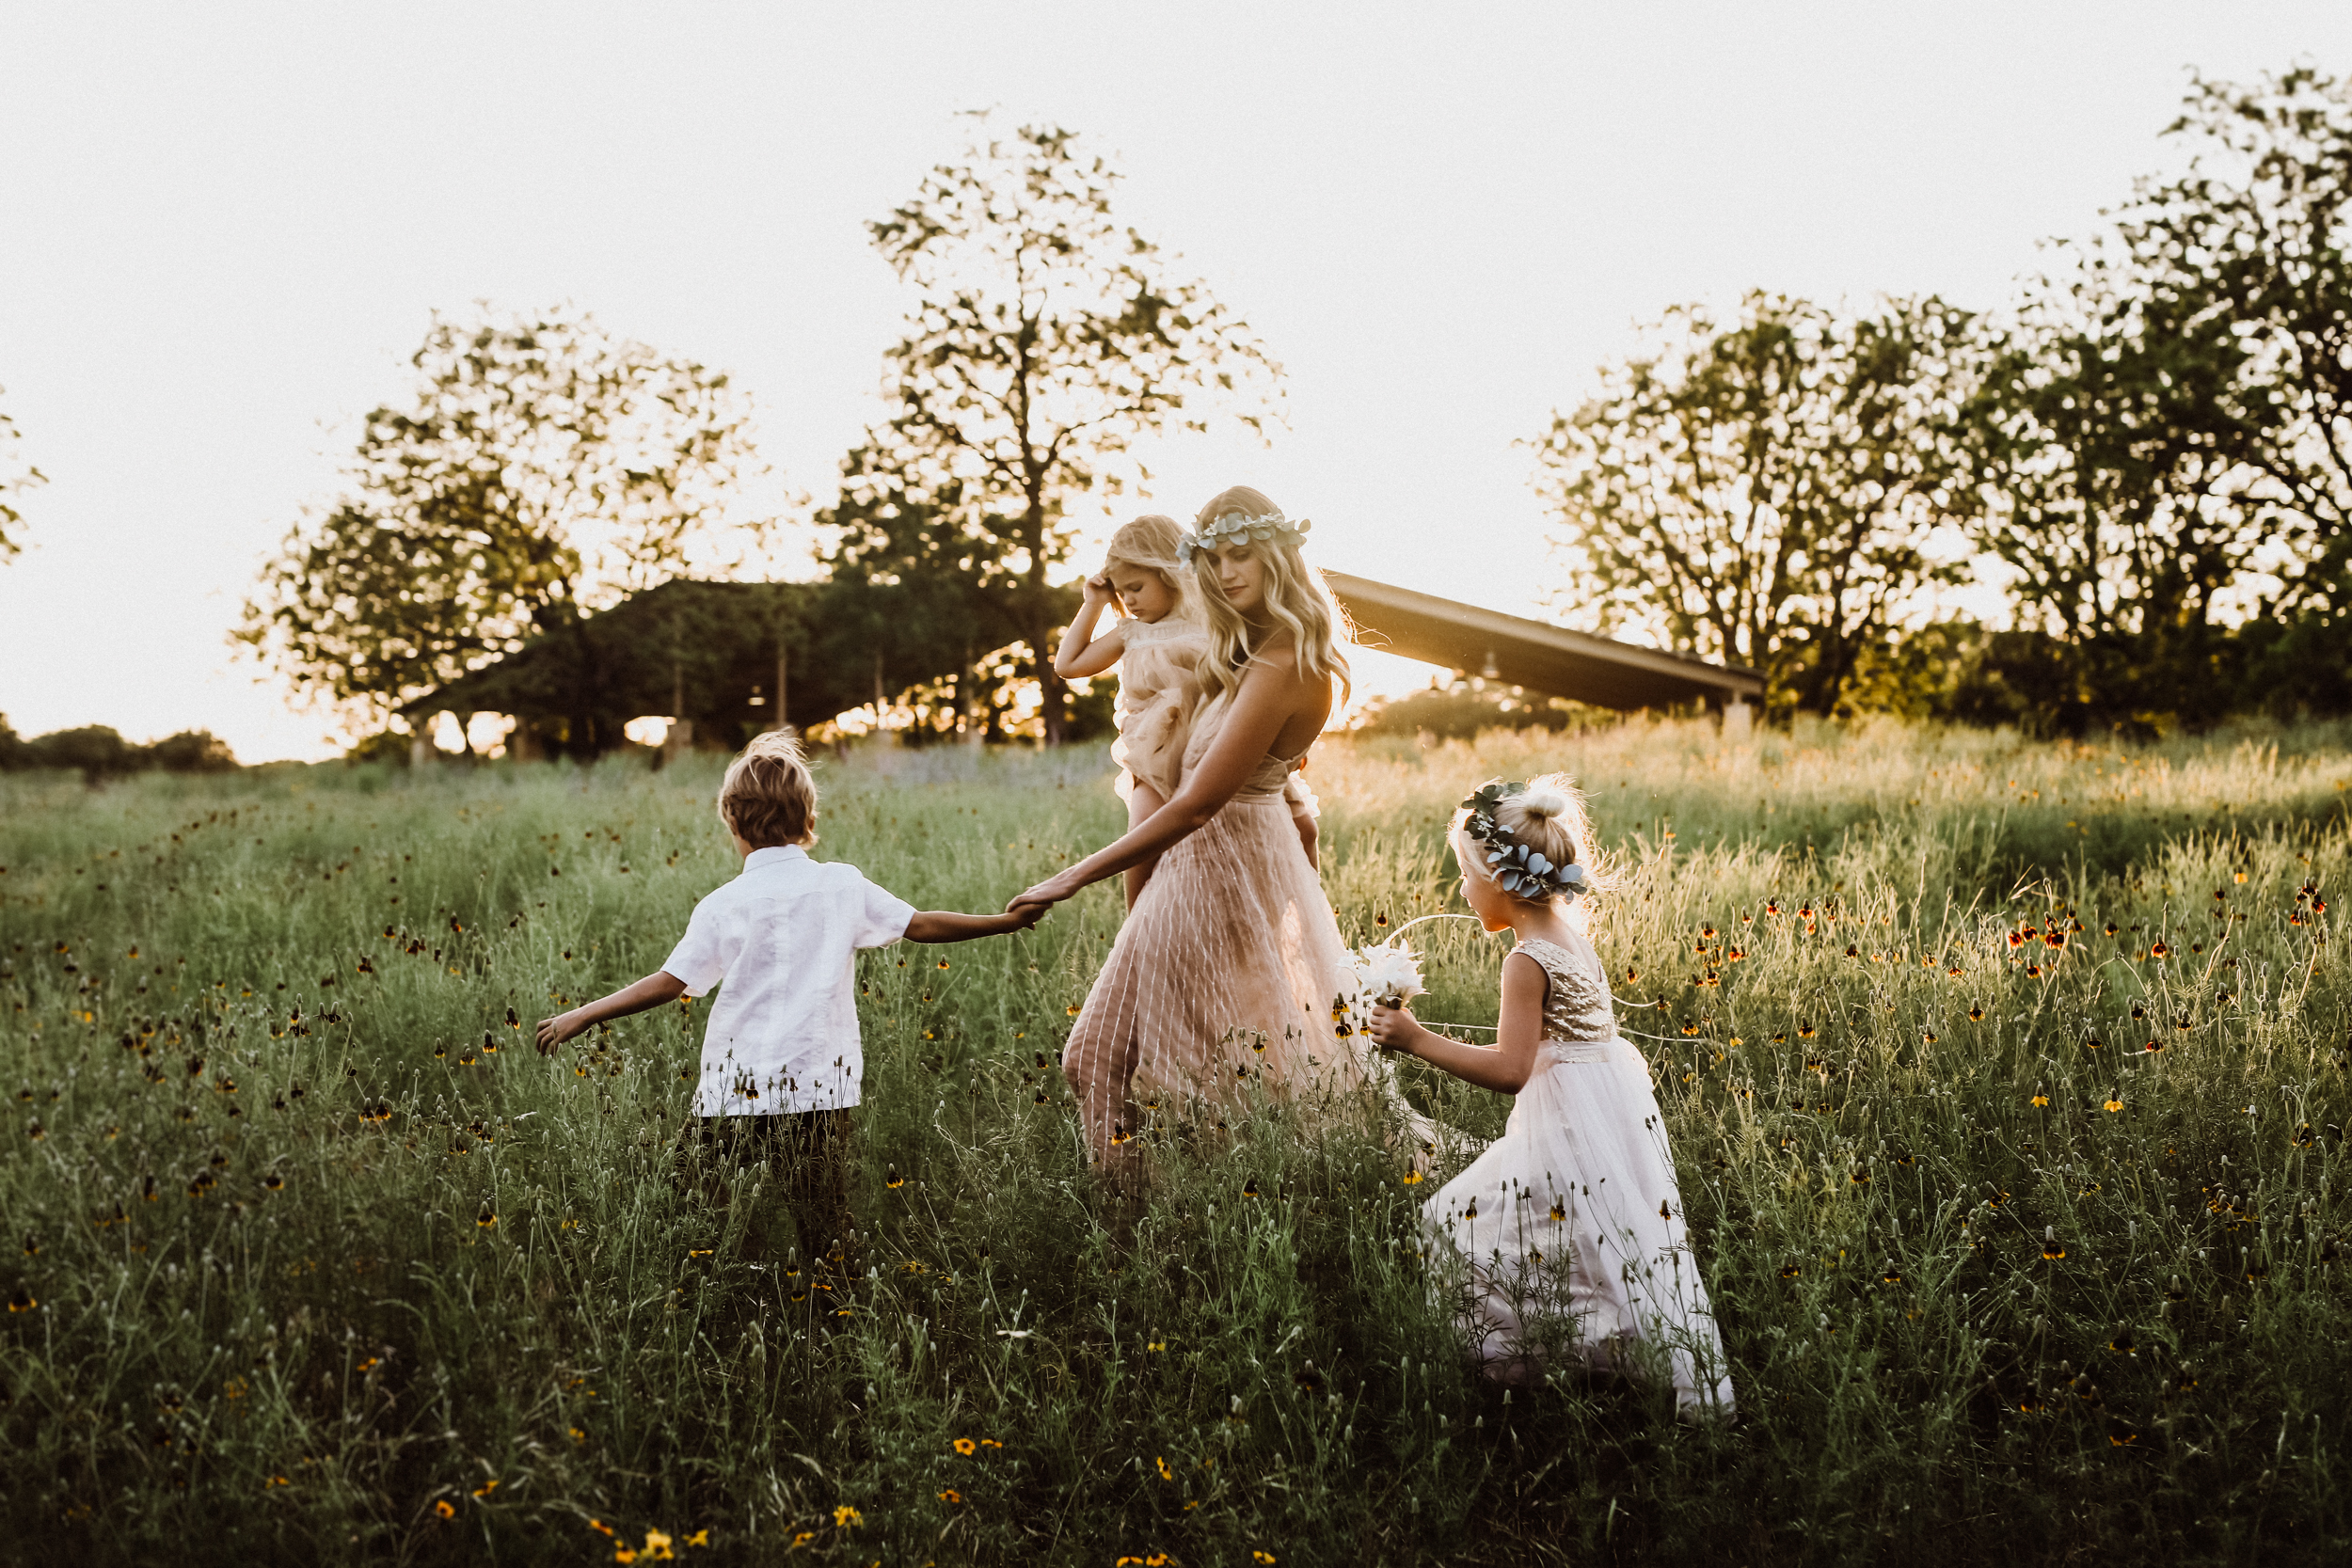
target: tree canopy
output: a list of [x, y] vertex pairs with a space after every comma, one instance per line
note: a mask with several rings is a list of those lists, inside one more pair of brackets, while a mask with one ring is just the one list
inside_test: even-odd
[[1669, 312], [1650, 352], [1602, 369], [1600, 389], [1536, 441], [1538, 492], [1560, 519], [1557, 534], [1578, 575], [1570, 596], [1596, 609], [1609, 627], [1642, 626], [1673, 649], [1756, 668], [1768, 677], [1770, 706], [1832, 714], [1861, 662], [1922, 603], [1925, 591], [1957, 574], [1954, 529], [1966, 506], [1953, 483], [1960, 451], [1952, 434], [1965, 382], [1970, 317], [1934, 299], [1887, 302], [1878, 314], [1851, 320], [1803, 300], [1752, 293], [1728, 326], [1696, 305]]
[[1969, 409], [1971, 466], [1982, 500], [1979, 543], [2009, 570], [2014, 629], [1994, 641], [1986, 669], [1994, 717], [2027, 716], [2069, 731], [2115, 722], [2144, 729], [2168, 715], [2202, 722], [2245, 706], [2283, 702], [2341, 709], [2352, 696], [2352, 307], [2344, 226], [2352, 189], [2352, 88], [2305, 69], [2241, 87], [2197, 79], [2171, 134], [2194, 146], [2187, 174], [2140, 182], [2105, 231], [2055, 250], [2053, 265], [2028, 280], [2013, 322], [1986, 335], [1983, 378]]
[[559, 309], [458, 321], [437, 315], [413, 361], [417, 379], [406, 400], [376, 408], [364, 419], [343, 494], [295, 525], [264, 572], [237, 635], [297, 685], [366, 720], [380, 721], [407, 699], [678, 572], [725, 520], [747, 524], [755, 538], [765, 523], [727, 515], [758, 465], [749, 434], [749, 406], [723, 373], [608, 333], [585, 313]]
[[1276, 405], [1279, 368], [1239, 320], [1111, 210], [1117, 172], [1058, 125], [1025, 126], [1002, 137], [979, 116], [977, 136], [960, 161], [936, 166], [906, 203], [868, 226], [875, 247], [917, 297], [885, 359], [884, 395], [892, 410], [843, 461], [841, 500], [818, 517], [834, 531], [836, 572], [923, 584], [946, 635], [970, 637], [975, 656], [1017, 638], [1041, 689], [1046, 736], [1059, 739], [1067, 721], [1067, 693], [1045, 657], [1057, 614], [1047, 575], [1069, 555], [1072, 508], [1077, 498], [1119, 496], [1147, 477], [1130, 458], [1136, 438], [1172, 429], [1200, 431], [1220, 415], [1260, 429]]

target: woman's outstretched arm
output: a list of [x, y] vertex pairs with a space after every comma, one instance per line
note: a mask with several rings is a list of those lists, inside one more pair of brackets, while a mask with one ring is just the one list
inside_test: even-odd
[[1328, 685], [1315, 677], [1301, 678], [1288, 655], [1270, 650], [1248, 669], [1214, 744], [1197, 766], [1188, 770], [1181, 787], [1161, 809], [1112, 844], [1018, 895], [1008, 908], [1059, 903], [1091, 883], [1153, 859], [1204, 825], [1232, 799], [1274, 745], [1287, 724], [1319, 697], [1321, 714], [1327, 717]]

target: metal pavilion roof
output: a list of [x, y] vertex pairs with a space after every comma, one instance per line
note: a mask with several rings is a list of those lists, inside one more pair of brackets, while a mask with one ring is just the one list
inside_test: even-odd
[[1573, 701], [1622, 710], [1669, 706], [1697, 701], [1718, 704], [1762, 697], [1765, 681], [1752, 670], [1625, 643], [1327, 569], [1322, 576], [1358, 627], [1364, 645]]

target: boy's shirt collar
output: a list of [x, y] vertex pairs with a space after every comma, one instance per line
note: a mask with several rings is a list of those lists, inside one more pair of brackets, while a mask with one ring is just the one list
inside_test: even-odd
[[804, 847], [796, 845], [764, 847], [754, 850], [744, 860], [741, 869], [746, 873], [767, 865], [786, 863], [794, 859], [805, 860], [807, 856]]

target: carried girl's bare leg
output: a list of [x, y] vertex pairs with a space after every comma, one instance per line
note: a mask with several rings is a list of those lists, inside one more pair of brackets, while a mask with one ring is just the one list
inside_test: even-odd
[[[1131, 781], [1128, 801], [1130, 832], [1157, 812], [1166, 802], [1164, 798], [1149, 784], [1136, 778]], [[1156, 858], [1123, 872], [1126, 907], [1132, 910], [1156, 864]]]

